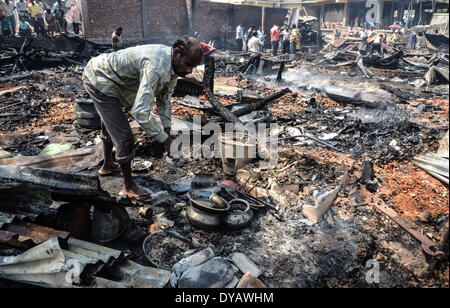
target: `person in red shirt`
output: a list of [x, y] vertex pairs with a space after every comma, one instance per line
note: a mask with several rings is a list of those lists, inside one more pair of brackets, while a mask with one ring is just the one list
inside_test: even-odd
[[203, 56], [207, 56], [214, 52], [215, 50], [216, 52], [216, 49], [210, 45], [207, 44], [203, 42], [200, 42], [201, 45], [203, 50]]
[[271, 36], [272, 52], [272, 56], [277, 56], [277, 52], [279, 47], [280, 33], [278, 26], [275, 24], [274, 24], [271, 30]]

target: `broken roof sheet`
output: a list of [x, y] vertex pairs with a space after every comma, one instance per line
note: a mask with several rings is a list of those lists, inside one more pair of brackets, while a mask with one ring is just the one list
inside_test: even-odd
[[4, 225], [1, 231], [7, 232], [11, 235], [18, 235], [13, 237], [16, 242], [14, 242], [11, 239], [8, 243], [14, 246], [24, 247], [29, 248], [32, 244], [32, 246], [40, 244], [52, 238], [58, 238], [66, 241], [69, 236], [69, 232], [61, 231], [46, 227], [30, 223], [19, 222], [17, 223]]
[[426, 171], [433, 176], [437, 178], [442, 181], [448, 185], [449, 183], [449, 160], [446, 158], [435, 157], [434, 155], [423, 155], [413, 159], [412, 162]]
[[[57, 238], [53, 238], [29, 250], [18, 256], [12, 256], [0, 257], [0, 277], [19, 282], [45, 287], [71, 288], [84, 287], [147, 287], [162, 288], [168, 283], [170, 276], [170, 271], [144, 267], [125, 259], [124, 253], [110, 248], [75, 239], [69, 239], [67, 250], [62, 249]], [[112, 280], [98, 275], [105, 268]]]

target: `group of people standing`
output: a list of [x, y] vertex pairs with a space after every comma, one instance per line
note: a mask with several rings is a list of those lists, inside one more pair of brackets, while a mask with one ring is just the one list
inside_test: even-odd
[[247, 33], [244, 33], [244, 29], [242, 24], [239, 24], [236, 29], [236, 42], [237, 50], [243, 50], [245, 43], [245, 50], [247, 51], [249, 48], [249, 41], [254, 37], [255, 37], [262, 42], [264, 42], [266, 35], [265, 37], [264, 31], [261, 30], [261, 28], [256, 29], [256, 26], [252, 26], [248, 29]]
[[[23, 37], [31, 37], [33, 32], [38, 36], [45, 36], [43, 37], [54, 36], [55, 31], [60, 33], [67, 32], [67, 27], [66, 14], [69, 13], [75, 35], [80, 33], [81, 19], [81, 9], [75, 4], [71, 5], [70, 11], [64, 10], [63, 0], [57, 0], [51, 7], [41, 0], [18, 0], [14, 2], [9, 0], [1, 0], [0, 3], [2, 7], [4, 15], [0, 16], [0, 35], [14, 37], [17, 33]], [[17, 15], [18, 21], [16, 19]]]
[[[381, 33], [380, 31], [376, 31], [375, 28], [365, 29], [367, 28], [358, 28], [350, 27], [347, 32], [347, 37], [357, 37], [362, 39], [359, 48], [360, 52], [368, 50], [371, 55], [374, 51], [381, 55], [383, 52], [381, 45], [382, 43], [391, 45], [400, 44], [406, 40], [404, 28], [398, 29], [393, 28], [391, 33]], [[417, 33], [414, 31], [412, 31], [409, 38], [409, 42], [404, 45], [410, 50], [415, 50], [417, 46]], [[338, 28], [335, 28], [333, 34], [333, 41], [335, 41], [340, 38], [341, 38], [341, 34]]]
[[[282, 53], [288, 54], [286, 53], [294, 54], [301, 49], [301, 40], [302, 36], [299, 28], [295, 24], [291, 27], [284, 25], [280, 27], [274, 23], [270, 31], [271, 52], [272, 56], [277, 56], [280, 46], [280, 40], [281, 44]], [[264, 43], [267, 36], [260, 27], [257, 31], [255, 25], [249, 28], [246, 34], [244, 34], [244, 29], [241, 23], [236, 29], [236, 40], [237, 50], [243, 50], [245, 45], [245, 50], [257, 53], [264, 51]]]

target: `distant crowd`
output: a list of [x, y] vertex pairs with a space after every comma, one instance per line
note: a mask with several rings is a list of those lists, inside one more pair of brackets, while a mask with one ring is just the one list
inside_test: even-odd
[[[391, 28], [393, 26], [398, 26], [398, 29], [405, 27], [407, 25], [406, 21], [398, 20], [396, 19], [392, 25], [387, 24], [386, 22], [382, 20], [379, 22], [370, 21], [370, 22], [365, 20], [364, 18], [355, 18], [354, 22], [348, 24], [351, 26], [353, 25], [354, 28], [363, 28], [367, 30], [372, 29], [378, 29], [378, 30]], [[331, 23], [326, 21], [322, 23], [322, 28], [325, 29], [332, 29], [338, 26], [343, 26], [342, 23], [338, 22]], [[410, 23], [410, 19], [405, 18], [407, 19]]]
[[[281, 52], [287, 54], [294, 54], [298, 51], [300, 51], [302, 34], [299, 28], [295, 24], [290, 27], [286, 24], [280, 25], [274, 24], [270, 30], [270, 36], [271, 54], [276, 57], [281, 48]], [[249, 29], [245, 32], [242, 24], [239, 24], [236, 29], [236, 40], [237, 50], [243, 50], [258, 53], [265, 51], [265, 44], [267, 36], [261, 28], [256, 28], [256, 26], [249, 27]]]
[[74, 33], [78, 35], [81, 31], [81, 24], [82, 20], [80, 8], [76, 4], [72, 4], [69, 10], [65, 10], [64, 1], [60, 0], [56, 1], [51, 7], [41, 0], [20, 0], [16, 1], [4, 0], [0, 0], [3, 13], [0, 17], [0, 36], [16, 37], [18, 35], [22, 37], [32, 37], [36, 36], [49, 37], [53, 37], [56, 33], [61, 34], [67, 32], [68, 25], [68, 21], [70, 22]]
[[[346, 33], [342, 33], [338, 28], [334, 28], [333, 35], [333, 41], [346, 37], [356, 37], [361, 38], [364, 43], [373, 43], [373, 47], [372, 51], [381, 52], [381, 47], [380, 47], [382, 43], [394, 46], [397, 44], [404, 44], [406, 41], [406, 48], [413, 51], [418, 47], [418, 36], [424, 35], [415, 31], [410, 32], [409, 37], [405, 37], [405, 29], [399, 24], [395, 23], [390, 26], [391, 32], [389, 33], [381, 33], [373, 28], [374, 27], [368, 29], [364, 28], [358, 28], [350, 27]], [[437, 35], [437, 29], [436, 32]]]

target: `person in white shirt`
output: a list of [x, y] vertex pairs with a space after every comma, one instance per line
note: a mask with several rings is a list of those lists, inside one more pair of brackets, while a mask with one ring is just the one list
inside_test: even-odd
[[377, 54], [382, 54], [381, 47], [381, 42], [383, 37], [380, 33], [380, 35], [376, 36], [375, 40], [374, 38], [371, 54], [375, 51], [377, 51]]
[[12, 35], [15, 36], [16, 23], [16, 19], [14, 15], [14, 11], [16, 10], [14, 3], [13, 4], [10, 0], [6, 0], [1, 2], [0, 3], [3, 9], [4, 14], [9, 22], [11, 23], [11, 28], [12, 26], [13, 31]]
[[262, 51], [263, 43], [257, 36], [257, 32], [253, 32], [252, 34], [251, 32], [251, 37], [248, 43], [248, 47], [249, 51], [255, 53], [259, 53]]
[[22, 0], [18, 0], [15, 4], [18, 15], [19, 21], [23, 15], [24, 19], [25, 17], [25, 21], [30, 21], [30, 17], [28, 11], [28, 5], [26, 1]]
[[258, 38], [262, 41], [264, 41], [264, 31], [260, 30], [262, 29], [260, 27], [257, 32]]
[[248, 47], [249, 49], [252, 53], [249, 60], [243, 68], [241, 72], [245, 75], [250, 76], [252, 76], [256, 74], [260, 65], [261, 58], [261, 54], [260, 54], [263, 44], [259, 39], [255, 30], [251, 35], [251, 37], [248, 43]]
[[363, 39], [367, 38], [367, 33], [364, 29], [359, 33], [359, 37]]
[[289, 26], [286, 25], [281, 33], [282, 37], [282, 53], [285, 54], [289, 53], [290, 37], [291, 32], [290, 31]]
[[240, 23], [236, 29], [236, 39], [237, 47], [238, 51], [242, 51], [243, 45], [244, 36], [244, 32], [242, 27], [242, 23], [241, 25]]

